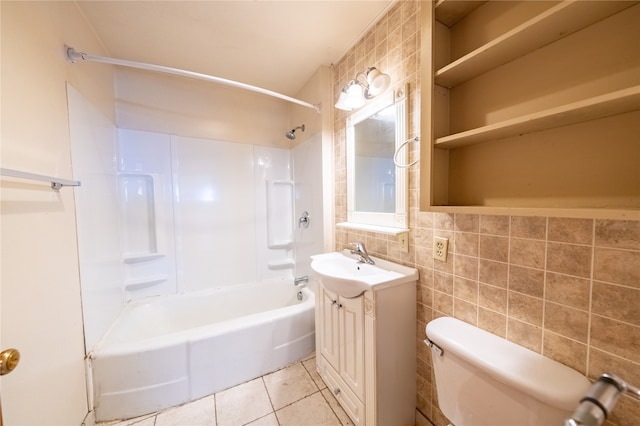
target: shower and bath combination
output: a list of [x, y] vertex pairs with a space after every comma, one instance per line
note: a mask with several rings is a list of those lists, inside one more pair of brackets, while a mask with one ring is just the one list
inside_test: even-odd
[[289, 131], [285, 133], [285, 135], [288, 139], [293, 140], [296, 138], [295, 134], [296, 130], [300, 129], [303, 133], [305, 130], [305, 125], [303, 124], [300, 126], [298, 126]]

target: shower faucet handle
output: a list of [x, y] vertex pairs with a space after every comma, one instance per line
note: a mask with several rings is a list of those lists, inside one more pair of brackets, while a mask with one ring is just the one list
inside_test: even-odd
[[310, 222], [310, 217], [308, 212], [306, 211], [304, 211], [298, 221], [298, 224], [299, 228], [303, 226], [306, 230], [309, 226]]

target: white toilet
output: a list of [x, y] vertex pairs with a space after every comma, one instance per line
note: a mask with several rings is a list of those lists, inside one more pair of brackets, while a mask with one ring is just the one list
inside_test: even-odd
[[428, 338], [425, 342], [431, 347], [439, 407], [446, 417], [456, 426], [518, 426], [533, 425], [544, 426], [563, 425], [565, 419], [569, 418], [590, 386], [589, 380], [577, 371], [523, 347], [466, 323], [450, 317], [442, 317], [429, 322], [425, 330]]

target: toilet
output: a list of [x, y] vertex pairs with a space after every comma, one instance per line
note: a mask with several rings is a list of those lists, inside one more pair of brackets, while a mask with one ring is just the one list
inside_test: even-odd
[[449, 317], [439, 317], [426, 325], [427, 343], [431, 348], [439, 408], [454, 426], [542, 426], [563, 425], [565, 420], [569, 418], [590, 386], [589, 380], [582, 374], [566, 366], [521, 346], [459, 320]]

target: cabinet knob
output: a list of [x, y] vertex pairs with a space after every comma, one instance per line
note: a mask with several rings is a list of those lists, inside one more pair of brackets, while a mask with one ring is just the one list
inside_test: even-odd
[[333, 391], [334, 395], [338, 395], [340, 394], [340, 390], [339, 388], [335, 388]]

